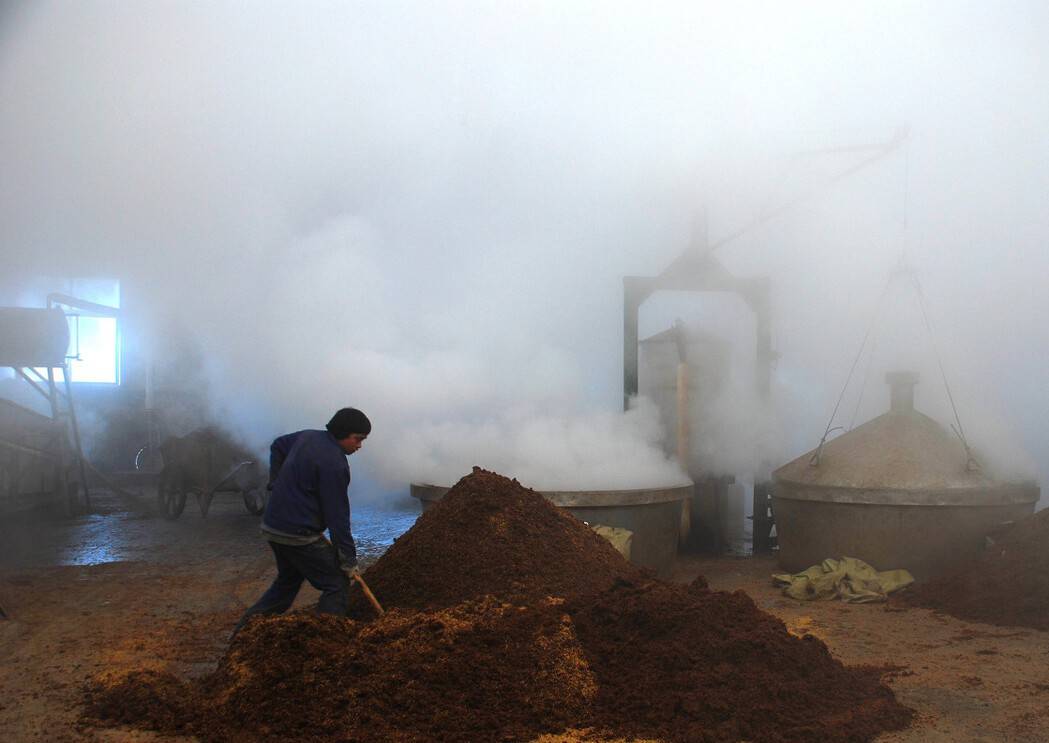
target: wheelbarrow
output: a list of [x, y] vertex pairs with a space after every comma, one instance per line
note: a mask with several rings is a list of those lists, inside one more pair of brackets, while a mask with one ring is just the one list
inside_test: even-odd
[[158, 509], [166, 519], [176, 519], [182, 514], [189, 496], [193, 494], [202, 516], [206, 517], [215, 496], [219, 493], [236, 493], [240, 495], [247, 510], [254, 515], [260, 515], [265, 509], [267, 494], [263, 470], [257, 461], [215, 429], [201, 429], [183, 437], [170, 437], [161, 447], [164, 465], [160, 473], [158, 488]]

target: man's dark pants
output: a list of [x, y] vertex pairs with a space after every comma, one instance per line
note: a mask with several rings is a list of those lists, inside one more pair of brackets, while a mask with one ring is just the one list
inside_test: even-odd
[[277, 577], [259, 600], [244, 613], [233, 631], [234, 637], [251, 617], [258, 614], [280, 614], [289, 609], [296, 597], [304, 579], [322, 593], [317, 608], [318, 612], [343, 616], [347, 613], [349, 580], [341, 568], [337, 551], [331, 543], [322, 538], [310, 544], [295, 546], [269, 542], [275, 556], [278, 572]]

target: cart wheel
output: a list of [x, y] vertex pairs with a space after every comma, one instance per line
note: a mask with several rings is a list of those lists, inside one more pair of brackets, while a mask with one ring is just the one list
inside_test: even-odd
[[254, 515], [259, 515], [263, 514], [266, 504], [266, 491], [262, 488], [245, 489], [242, 492], [243, 501], [248, 512]]
[[169, 473], [162, 475], [158, 490], [158, 505], [160, 512], [165, 518], [170, 520], [177, 519], [183, 512], [187, 498], [187, 492], [180, 473]]

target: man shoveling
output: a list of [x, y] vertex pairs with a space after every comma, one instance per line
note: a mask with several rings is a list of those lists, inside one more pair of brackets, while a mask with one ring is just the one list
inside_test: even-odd
[[[264, 513], [261, 529], [274, 553], [278, 573], [272, 584], [259, 600], [245, 612], [234, 629], [234, 637], [254, 614], [281, 614], [292, 605], [305, 578], [322, 593], [317, 606], [318, 612], [343, 616], [347, 613], [349, 578], [359, 576], [354, 539], [351, 534], [349, 501], [347, 495], [351, 475], [346, 457], [359, 450], [371, 430], [370, 421], [364, 413], [354, 408], [344, 408], [336, 412], [324, 430], [305, 430], [280, 436], [273, 441], [270, 453], [270, 484], [272, 491]], [[325, 528], [331, 533], [330, 543], [323, 533]]]

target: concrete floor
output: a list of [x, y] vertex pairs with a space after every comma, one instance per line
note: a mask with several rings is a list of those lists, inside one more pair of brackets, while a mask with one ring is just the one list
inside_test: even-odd
[[[119, 497], [104, 491], [93, 493], [93, 513], [73, 519], [59, 520], [28, 514], [0, 515], [0, 569], [15, 570], [60, 565], [98, 565], [107, 563], [135, 561], [183, 564], [189, 555], [206, 556], [210, 559], [248, 555], [257, 551], [270, 554], [259, 534], [259, 518], [248, 513], [239, 495], [232, 493], [217, 493], [206, 518], [202, 517], [198, 507], [191, 497], [179, 519], [168, 520], [155, 516], [153, 491], [146, 489], [136, 498]], [[411, 527], [420, 511], [418, 505], [406, 497], [404, 502], [384, 507], [356, 502], [352, 510], [353, 531], [362, 563], [369, 564], [380, 556], [396, 537]]]
[[[218, 497], [204, 520], [191, 502], [179, 520], [168, 521], [152, 516], [152, 497], [130, 500], [98, 496], [99, 513], [66, 522], [0, 518], [0, 604], [12, 618], [0, 621], [0, 741], [148, 741], [155, 737], [139, 731], [79, 729], [76, 722], [82, 683], [92, 676], [134, 668], [157, 668], [191, 676], [208, 671], [222, 653], [232, 624], [273, 578], [272, 559], [258, 533], [258, 518], [248, 514], [237, 496]], [[901, 701], [919, 711], [914, 727], [879, 737], [879, 743], [1031, 743], [1049, 740], [1049, 633], [974, 624], [920, 610], [834, 602], [802, 603], [783, 597], [768, 578], [777, 569], [771, 557], [680, 557], [672, 579], [688, 582], [701, 573], [716, 590], [745, 590], [760, 607], [781, 618], [792, 633], [818, 635], [844, 663], [897, 666], [886, 679]], [[418, 507], [410, 502], [392, 510], [354, 504], [354, 526], [364, 564], [370, 563], [414, 521]], [[306, 586], [299, 602], [312, 603], [317, 595]]]

